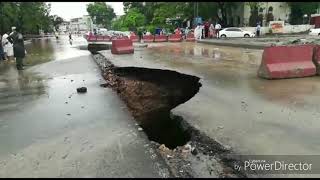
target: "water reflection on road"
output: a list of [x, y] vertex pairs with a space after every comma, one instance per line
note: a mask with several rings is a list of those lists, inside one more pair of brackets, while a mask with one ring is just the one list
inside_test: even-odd
[[[12, 107], [16, 107], [23, 102], [30, 100], [38, 96], [46, 93], [45, 86], [46, 88], [46, 80], [47, 78], [34, 72], [30, 71], [17, 71], [15, 67], [15, 62], [13, 61], [6, 62], [0, 62], [0, 100], [1, 104], [0, 108], [0, 112], [9, 110], [11, 106]], [[62, 36], [57, 40], [54, 38], [32, 39], [30, 43], [26, 43], [25, 48], [26, 46], [27, 55], [24, 62], [28, 70], [29, 66], [39, 64], [50, 61], [66, 59], [85, 55], [89, 55], [89, 51], [80, 51], [79, 48], [80, 45], [87, 45], [84, 39], [80, 37], [76, 37], [73, 45], [67, 44], [68, 39], [67, 36]]]
[[42, 63], [55, 60], [60, 60], [64, 59], [71, 58], [83, 55], [87, 55], [89, 53], [86, 51], [79, 51], [79, 46], [84, 45], [86, 45], [86, 42], [84, 38], [78, 37], [74, 37], [74, 42], [73, 40], [72, 46], [68, 41], [68, 37], [66, 36], [60, 36], [58, 40], [52, 37], [50, 38], [33, 39], [32, 38], [31, 43], [26, 44], [26, 47], [27, 55], [25, 59], [25, 64], [28, 65], [33, 65]]

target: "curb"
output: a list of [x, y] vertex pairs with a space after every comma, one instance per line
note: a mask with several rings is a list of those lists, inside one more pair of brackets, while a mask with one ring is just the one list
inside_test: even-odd
[[223, 46], [236, 47], [246, 48], [253, 49], [265, 49], [263, 48], [268, 47], [271, 45], [257, 45], [247, 44], [243, 44], [237, 43], [239, 44], [225, 42], [221, 42], [209, 41], [205, 41], [199, 40], [195, 42], [200, 43], [206, 44], [217, 45]]

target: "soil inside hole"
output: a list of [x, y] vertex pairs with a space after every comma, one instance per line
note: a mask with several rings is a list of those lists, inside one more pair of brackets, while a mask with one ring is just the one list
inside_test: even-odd
[[160, 144], [165, 144], [165, 146], [171, 149], [173, 149], [179, 146], [185, 145], [189, 140], [190, 142], [191, 135], [187, 130], [182, 127], [181, 120], [173, 116], [167, 115], [170, 113], [164, 113], [160, 114], [157, 114], [157, 116], [150, 119], [153, 122], [146, 125], [142, 124], [141, 125], [143, 128], [149, 139], [150, 140], [157, 142]]
[[107, 82], [108, 86], [115, 90], [127, 105], [129, 110], [135, 118], [140, 126], [144, 129], [150, 140], [163, 144], [167, 147], [173, 149], [178, 146], [184, 145], [189, 141], [191, 137], [187, 130], [182, 127], [181, 120], [170, 115], [170, 110], [187, 101], [191, 98], [200, 90], [201, 84], [198, 77], [184, 74], [175, 71], [132, 67], [108, 67], [103, 75]]

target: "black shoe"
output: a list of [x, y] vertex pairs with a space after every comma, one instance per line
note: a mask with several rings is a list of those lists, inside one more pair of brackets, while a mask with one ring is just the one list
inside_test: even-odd
[[17, 68], [17, 70], [24, 70], [26, 68], [23, 67], [19, 67], [21, 68]]

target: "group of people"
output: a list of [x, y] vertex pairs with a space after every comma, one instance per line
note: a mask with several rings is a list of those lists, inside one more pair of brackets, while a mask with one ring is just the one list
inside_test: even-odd
[[15, 58], [16, 62], [16, 66], [18, 70], [23, 70], [23, 58], [25, 57], [26, 53], [26, 51], [24, 45], [24, 40], [22, 34], [19, 32], [18, 32], [16, 27], [12, 27], [12, 31], [9, 35], [9, 33], [4, 33], [1, 37], [1, 33], [0, 36], [0, 60], [8, 61], [12, 60], [11, 61]]
[[212, 38], [214, 37], [219, 38], [219, 32], [221, 29], [222, 28], [220, 24], [218, 23], [217, 22], [214, 26], [213, 23], [209, 23], [208, 21], [202, 24], [198, 23], [198, 24], [194, 31], [194, 35], [196, 39]]

